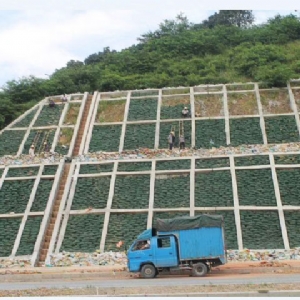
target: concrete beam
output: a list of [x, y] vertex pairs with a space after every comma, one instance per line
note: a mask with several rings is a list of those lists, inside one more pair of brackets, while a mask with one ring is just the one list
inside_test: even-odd
[[191, 161], [190, 178], [190, 216], [195, 216], [195, 158], [192, 158]]
[[230, 129], [229, 114], [228, 103], [227, 96], [227, 92], [226, 85], [223, 85], [223, 105], [225, 120], [225, 128], [226, 140], [226, 144], [229, 145], [230, 143]]
[[162, 91], [160, 88], [159, 93], [157, 105], [157, 114], [156, 118], [157, 118], [156, 122], [155, 141], [154, 148], [157, 149], [159, 148], [160, 132], [160, 116], [161, 112], [162, 96]]
[[190, 104], [191, 110], [190, 108], [191, 118], [191, 148], [194, 148], [196, 144], [196, 135], [195, 130], [196, 132], [195, 117], [195, 112], [196, 114], [195, 107], [194, 89], [193, 87], [190, 87]]
[[264, 119], [263, 108], [261, 102], [259, 90], [258, 84], [256, 82], [255, 87], [255, 91], [257, 103], [260, 119], [260, 126], [263, 139], [264, 146], [265, 145], [267, 145], [267, 137], [266, 132]]
[[[107, 206], [106, 209], [109, 210], [110, 210], [112, 205], [114, 194], [115, 185], [117, 169], [118, 169], [118, 162], [115, 162], [114, 165], [113, 172], [111, 176], [109, 193], [107, 202]], [[106, 211], [105, 213], [104, 222], [103, 226], [101, 239], [100, 244], [100, 251], [104, 251], [105, 247], [106, 238], [108, 230], [110, 215], [110, 211]]]
[[148, 229], [152, 228], [153, 212], [155, 196], [155, 175], [156, 161], [153, 160], [152, 163], [151, 175], [150, 180], [150, 184], [149, 203], [148, 214], [147, 225], [147, 229]]
[[300, 121], [299, 114], [296, 103], [294, 98], [294, 94], [293, 93], [289, 82], [288, 81], [287, 86], [289, 95], [290, 105], [292, 110], [293, 110], [295, 117], [295, 119], [299, 135], [300, 135]]
[[129, 112], [130, 102], [131, 95], [131, 91], [128, 91], [126, 103], [125, 107], [124, 116], [122, 127], [121, 135], [120, 140], [119, 148], [119, 152], [122, 152], [124, 147], [125, 138], [126, 130], [126, 126]]

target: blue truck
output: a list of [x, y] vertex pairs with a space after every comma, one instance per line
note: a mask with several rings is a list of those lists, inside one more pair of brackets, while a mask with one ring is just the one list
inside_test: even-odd
[[171, 219], [157, 219], [155, 226], [151, 229], [146, 230], [138, 236], [129, 249], [127, 253], [128, 263], [128, 268], [130, 272], [139, 272], [143, 278], [155, 278], [160, 272], [167, 271], [189, 270], [192, 276], [205, 276], [212, 268], [226, 263], [226, 253], [224, 231], [224, 223], [222, 215], [210, 215], [205, 214], [194, 217], [179, 217]]

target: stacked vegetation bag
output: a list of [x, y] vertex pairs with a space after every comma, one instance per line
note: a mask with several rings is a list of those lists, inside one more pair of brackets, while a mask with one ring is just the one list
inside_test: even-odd
[[250, 249], [283, 249], [284, 247], [278, 213], [277, 211], [244, 211], [240, 211], [241, 224], [243, 240], [243, 247]]
[[190, 174], [181, 174], [179, 175], [156, 175], [155, 183], [154, 202], [154, 208], [171, 208], [190, 207]]
[[184, 159], [186, 160], [174, 160], [160, 161], [156, 161], [156, 170], [181, 170], [185, 169], [186, 170], [190, 170], [191, 166], [191, 161], [188, 159]]
[[14, 125], [13, 128], [28, 127], [29, 127], [29, 126], [33, 119], [37, 110], [37, 108], [33, 110], [29, 113], [21, 120]]
[[270, 164], [269, 157], [268, 155], [253, 155], [251, 156], [246, 156], [236, 157], [234, 158], [235, 166], [239, 167], [240, 166], [245, 166], [264, 165], [268, 165]]
[[296, 169], [276, 169], [279, 186], [282, 204], [283, 205], [287, 205], [300, 206], [300, 199], [299, 195], [300, 187], [300, 169], [298, 168]]
[[190, 97], [191, 96], [187, 95], [186, 96], [182, 96], [164, 97], [162, 99], [161, 111], [160, 118], [161, 120], [170, 119], [181, 119], [182, 117], [182, 110], [186, 107], [190, 110]]
[[128, 121], [147, 120], [156, 120], [157, 118], [157, 107], [158, 99], [157, 97], [155, 98], [134, 99], [130, 100], [129, 112], [128, 117]]
[[87, 209], [91, 207], [95, 209], [104, 209], [107, 205], [108, 196], [110, 187], [110, 182], [111, 176], [104, 176], [106, 177], [84, 178], [78, 178], [75, 192], [73, 200], [71, 210], [82, 210]]
[[38, 174], [39, 168], [37, 167], [27, 167], [23, 168], [9, 168], [9, 170], [6, 176], [7, 177], [19, 177], [36, 176]]
[[6, 257], [10, 256], [19, 230], [19, 228], [22, 218], [18, 217], [19, 218], [0, 218], [0, 257]]
[[39, 115], [34, 124], [34, 127], [40, 127], [45, 126], [58, 125], [63, 109], [65, 104], [59, 104], [52, 108], [47, 105], [45, 105]]
[[127, 124], [124, 145], [124, 150], [132, 150], [140, 148], [148, 148], [152, 149], [154, 148], [155, 136], [155, 130], [156, 124]]
[[31, 130], [29, 135], [24, 145], [23, 152], [23, 154], [28, 154], [30, 148], [34, 141], [35, 141], [34, 146], [35, 144], [35, 154], [37, 154], [44, 151], [44, 143], [47, 139], [48, 145], [50, 145], [51, 146], [53, 142], [55, 134], [55, 129], [50, 129], [52, 130]]
[[212, 171], [214, 172], [196, 173], [195, 176], [195, 207], [222, 207], [233, 206], [233, 202], [232, 181], [230, 171]]
[[[128, 249], [136, 238], [140, 233], [147, 229], [147, 222], [148, 214], [144, 213], [111, 213], [110, 216], [107, 236], [106, 237], [105, 247], [105, 251], [120, 251]], [[124, 241], [123, 247], [119, 248], [116, 245], [119, 241]]]
[[113, 170], [113, 163], [108, 163], [110, 164], [84, 164], [80, 165], [80, 174], [96, 174], [101, 173], [112, 172]]
[[135, 175], [131, 176], [117, 176], [115, 182], [114, 195], [112, 205], [112, 209], [137, 209], [142, 208], [144, 209], [149, 207], [150, 182], [150, 175]]
[[16, 155], [18, 151], [26, 132], [26, 130], [12, 130], [14, 131], [8, 130], [6, 130], [0, 134], [0, 156], [9, 155]]
[[271, 169], [259, 169], [255, 170], [236, 170], [237, 186], [238, 189], [239, 203], [242, 206], [275, 206], [277, 205], [272, 177]]
[[284, 211], [284, 214], [287, 231], [289, 242], [289, 244], [291, 248], [300, 247], [300, 211]]
[[300, 164], [300, 155], [298, 154], [286, 154], [282, 155], [274, 155], [275, 164], [277, 165], [294, 164]]
[[217, 148], [221, 146], [226, 146], [225, 124], [225, 120], [223, 119], [217, 119], [213, 120], [197, 120], [195, 121], [196, 127], [196, 133], [195, 131], [196, 139], [196, 148], [210, 148], [215, 147]]
[[262, 131], [261, 133], [260, 123], [260, 119], [258, 118], [242, 118], [238, 119], [231, 119], [229, 120], [230, 124], [230, 141], [232, 146], [238, 146], [244, 144], [263, 144]]
[[123, 162], [125, 163], [119, 162], [118, 165], [118, 172], [131, 172], [146, 171], [150, 171], [152, 166], [152, 163], [150, 162]]
[[133, 90], [135, 91], [131, 91], [131, 97], [139, 97], [154, 96], [158, 96], [159, 92], [159, 90]]
[[86, 215], [70, 215], [69, 218], [66, 229], [63, 242], [60, 251], [77, 252], [84, 252], [89, 253], [93, 252], [98, 249], [99, 249], [103, 227], [104, 221], [104, 214], [88, 214]]
[[55, 175], [58, 168], [58, 166], [56, 165], [48, 165], [44, 166], [44, 169], [42, 175]]
[[91, 141], [89, 147], [89, 152], [96, 152], [100, 151], [111, 152], [115, 152], [119, 151], [120, 137], [121, 135], [122, 125], [112, 125], [108, 126], [104, 125], [106, 126], [94, 126]]
[[18, 181], [4, 181], [4, 182], [0, 191], [0, 214], [8, 214], [12, 212], [17, 213], [24, 213], [34, 184], [34, 180], [20, 180]]
[[41, 179], [38, 186], [35, 197], [34, 201], [31, 207], [31, 212], [40, 212], [45, 210], [46, 208], [47, 203], [49, 199], [50, 194], [53, 184], [53, 180], [43, 179]]
[[217, 158], [215, 159], [206, 158], [202, 159], [196, 159], [195, 164], [195, 168], [198, 169], [210, 169], [215, 168], [230, 167], [230, 163], [229, 158]]
[[32, 255], [36, 241], [40, 228], [43, 216], [29, 216], [27, 219], [22, 235], [19, 246], [17, 251], [16, 256], [28, 255]]
[[296, 125], [295, 118], [294, 116], [280, 116], [276, 117], [265, 117], [265, 125], [268, 143], [270, 144], [281, 143], [298, 142], [299, 140], [299, 133]]

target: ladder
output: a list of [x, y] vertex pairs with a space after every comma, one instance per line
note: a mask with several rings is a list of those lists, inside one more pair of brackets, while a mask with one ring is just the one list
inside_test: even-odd
[[44, 142], [47, 141], [50, 134], [51, 129], [50, 131], [49, 129], [49, 131], [46, 131], [48, 132], [44, 134], [42, 141], [40, 145], [38, 153], [41, 153], [41, 151], [45, 151]]
[[34, 138], [31, 144], [35, 146], [39, 140], [40, 139], [41, 131], [38, 131], [34, 137]]

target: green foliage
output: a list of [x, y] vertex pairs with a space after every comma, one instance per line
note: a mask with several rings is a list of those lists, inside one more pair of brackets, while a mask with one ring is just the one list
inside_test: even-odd
[[99, 249], [100, 245], [101, 236], [104, 222], [104, 215], [98, 215], [89, 214], [85, 215], [70, 215], [66, 229], [63, 242], [60, 251], [79, 252], [84, 252], [89, 253], [93, 252], [98, 249]]
[[149, 207], [150, 180], [150, 175], [141, 175], [137, 176], [136, 175], [132, 176], [117, 176], [115, 183], [114, 195], [112, 205], [112, 209], [133, 209], [142, 208], [144, 209]]
[[299, 194], [300, 182], [300, 174], [299, 169], [277, 169], [277, 175], [279, 186], [282, 204], [285, 205], [290, 205], [299, 206], [300, 204]]
[[271, 171], [270, 169], [258, 169], [256, 170], [236, 170], [237, 186], [238, 190], [239, 202], [241, 206], [249, 205], [253, 206], [276, 206], [276, 201], [274, 188]]
[[276, 211], [240, 211], [241, 220], [241, 224], [243, 239], [243, 244], [244, 248], [253, 249], [282, 249], [284, 248], [279, 219], [278, 212]]
[[41, 179], [38, 186], [36, 193], [35, 198], [30, 211], [33, 212], [45, 211], [47, 203], [48, 202], [49, 198], [53, 183], [53, 180]]
[[44, 168], [42, 175], [55, 175], [58, 167], [57, 165], [46, 165]]
[[230, 141], [232, 146], [238, 146], [244, 144], [263, 144], [262, 131], [261, 133], [260, 123], [260, 119], [258, 118], [242, 118], [238, 119], [231, 119], [229, 120], [230, 126]]
[[265, 120], [265, 125], [268, 143], [270, 144], [295, 142], [299, 141], [299, 135], [294, 116], [282, 116], [278, 117], [266, 117]]
[[27, 219], [22, 235], [19, 246], [17, 251], [16, 256], [28, 255], [32, 255], [36, 241], [39, 231], [43, 216], [29, 216]]
[[200, 173], [196, 173], [195, 178], [195, 207], [214, 207], [221, 206], [219, 207], [229, 206], [233, 206], [233, 202], [232, 181], [230, 171], [219, 171]]
[[37, 167], [26, 167], [24, 168], [9, 168], [9, 170], [6, 176], [7, 177], [21, 177], [32, 176], [36, 176], [39, 170], [39, 168]]
[[94, 174], [106, 172], [112, 172], [113, 168], [113, 164], [111, 163], [109, 164], [82, 164], [80, 167], [80, 174]]
[[288, 236], [289, 240], [289, 244], [291, 248], [299, 247], [300, 241], [300, 211], [284, 211], [284, 214], [287, 231]]
[[123, 125], [113, 125], [111, 126], [94, 126], [92, 134], [92, 137], [89, 148], [89, 152], [93, 152], [104, 151], [111, 152], [118, 151], [119, 149], [119, 143], [121, 134], [122, 126]]
[[110, 176], [104, 176], [106, 177], [84, 178], [78, 178], [75, 193], [73, 200], [71, 210], [82, 210], [87, 209], [91, 207], [97, 209], [102, 209], [106, 207], [107, 203], [110, 185]]
[[236, 166], [244, 166], [263, 165], [268, 165], [270, 164], [268, 155], [254, 155], [250, 156], [234, 157], [235, 165]]
[[156, 161], [156, 170], [177, 170], [184, 169], [189, 170], [191, 167], [191, 161], [189, 160], [168, 160], [166, 161]]
[[21, 120], [14, 125], [13, 127], [28, 127], [30, 124], [34, 116], [37, 111], [37, 109], [32, 110], [30, 113], [29, 113]]
[[275, 164], [300, 164], [300, 155], [294, 154], [289, 154], [285, 155], [274, 155]]
[[64, 104], [57, 104], [56, 106], [52, 108], [47, 105], [44, 106], [35, 123], [34, 126], [37, 127], [45, 126], [58, 125], [59, 120], [63, 109], [64, 108]]
[[19, 228], [22, 218], [1, 218], [0, 221], [0, 257], [6, 257], [10, 256], [13, 249], [14, 243], [19, 230]]
[[146, 98], [142, 99], [131, 99], [129, 108], [128, 121], [145, 120], [156, 120], [157, 116], [157, 98]]
[[169, 208], [190, 207], [190, 176], [187, 174], [182, 174], [180, 175], [156, 175], [155, 183], [154, 202], [154, 208]]
[[140, 148], [154, 148], [155, 134], [155, 129], [156, 125], [155, 123], [153, 124], [127, 124], [126, 129], [124, 145], [124, 150], [132, 150]]
[[34, 180], [19, 180], [17, 181], [4, 181], [4, 182], [0, 191], [0, 214], [5, 214], [13, 212], [16, 213], [24, 213], [34, 184]]
[[134, 171], [132, 172], [143, 171], [147, 171], [151, 170], [152, 163], [150, 162], [119, 162], [118, 165], [118, 172], [127, 172]]
[[214, 120], [197, 120], [195, 121], [196, 127], [196, 148], [208, 148], [224, 146], [226, 145], [225, 126], [225, 120], [223, 119], [216, 119]]
[[214, 159], [196, 159], [195, 166], [196, 164], [196, 169], [206, 169], [215, 168], [230, 167], [230, 162], [228, 158], [218, 158]]
[[25, 130], [21, 130], [15, 131], [6, 130], [1, 134], [0, 135], [0, 156], [7, 155], [16, 155], [18, 151], [23, 139], [26, 132]]

